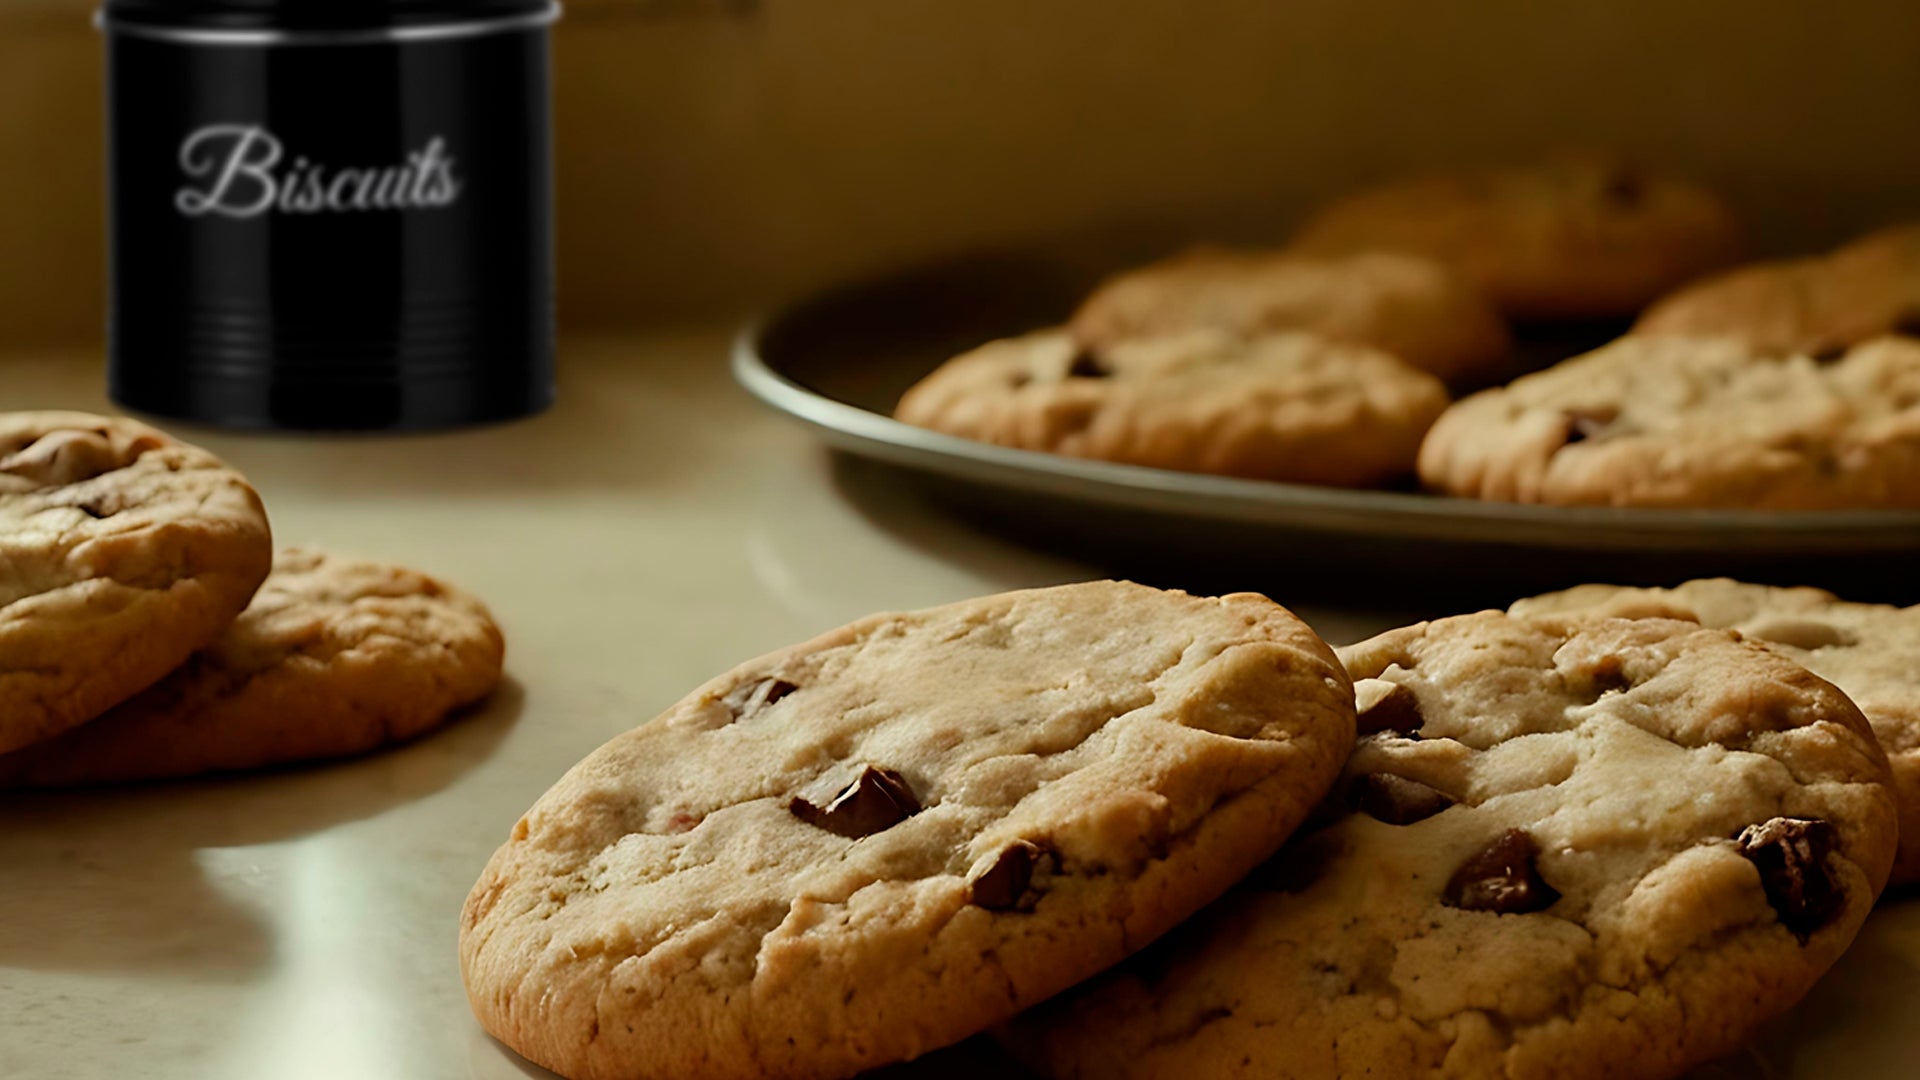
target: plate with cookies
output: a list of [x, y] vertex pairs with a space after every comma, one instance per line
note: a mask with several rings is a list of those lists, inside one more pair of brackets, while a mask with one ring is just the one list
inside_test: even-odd
[[1648, 583], [1724, 573], [1836, 586], [1905, 578], [1920, 535], [1920, 224], [1886, 224], [1817, 254], [1752, 262], [1735, 211], [1705, 186], [1607, 156], [1591, 155], [1403, 178], [1313, 211], [1283, 245], [1166, 248], [1091, 240], [957, 258], [833, 290], [780, 312], [742, 334], [733, 357], [737, 379], [762, 401], [808, 425], [832, 447], [883, 464], [996, 528], [1113, 563], [1271, 560], [1383, 567], [1540, 588], [1598, 577]]

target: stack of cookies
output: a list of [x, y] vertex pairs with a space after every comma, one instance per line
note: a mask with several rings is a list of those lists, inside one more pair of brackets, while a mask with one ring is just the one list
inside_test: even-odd
[[1043, 1077], [1668, 1077], [1730, 1052], [1802, 997], [1849, 945], [1890, 876], [1902, 819], [1911, 819], [1920, 676], [1888, 660], [1920, 614], [1842, 604], [1823, 594], [1706, 582], [1665, 594], [1593, 589], [1396, 630], [1336, 653], [1282, 607], [1251, 593], [1208, 599], [1112, 581], [999, 595], [921, 612], [876, 616], [735, 668], [579, 763], [515, 824], [466, 900], [459, 946], [470, 1001], [488, 1032], [568, 1078], [843, 1078], [989, 1030]]
[[[1724, 270], [1741, 256], [1741, 228], [1725, 201], [1699, 186], [1602, 157], [1575, 157], [1536, 166], [1420, 176], [1340, 200], [1312, 215], [1284, 250], [1195, 250], [1106, 281], [1062, 327], [990, 344], [949, 361], [903, 395], [895, 415], [904, 422], [999, 445], [1167, 469], [1309, 484], [1371, 488], [1414, 477], [1434, 492], [1490, 500], [1572, 504], [1810, 509], [1920, 505], [1920, 342], [1904, 334], [1920, 324], [1920, 225], [1881, 230], [1830, 255]], [[1632, 330], [1607, 347], [1499, 387], [1521, 365], [1513, 342], [1617, 332]], [[1496, 386], [1450, 405], [1450, 395]]]
[[414, 571], [297, 549], [275, 551], [262, 501], [245, 479], [212, 455], [138, 422], [80, 413], [0, 413], [0, 787], [51, 787], [180, 777], [357, 754], [422, 733], [490, 693], [501, 676], [503, 639], [483, 605], [459, 590]]

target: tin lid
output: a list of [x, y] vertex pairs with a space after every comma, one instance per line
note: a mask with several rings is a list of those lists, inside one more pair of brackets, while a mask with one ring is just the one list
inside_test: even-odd
[[377, 31], [523, 19], [551, 18], [558, 6], [551, 0], [102, 0], [101, 22], [112, 29], [290, 33], [312, 32], [327, 33]]

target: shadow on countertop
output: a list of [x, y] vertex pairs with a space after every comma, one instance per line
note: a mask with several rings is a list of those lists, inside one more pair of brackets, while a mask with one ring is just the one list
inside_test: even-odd
[[374, 816], [440, 791], [490, 756], [524, 711], [525, 691], [510, 677], [482, 707], [421, 739], [359, 758], [227, 777], [65, 791], [16, 791], [0, 796], [0, 817], [8, 822], [0, 848], [0, 967], [69, 971], [189, 971], [207, 981], [239, 983], [271, 961], [274, 946], [259, 919], [222, 894], [201, 863], [207, 853], [289, 840]]

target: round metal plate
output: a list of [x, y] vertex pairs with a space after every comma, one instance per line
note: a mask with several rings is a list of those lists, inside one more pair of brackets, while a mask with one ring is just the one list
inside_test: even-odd
[[[1431, 583], [1435, 572], [1543, 586], [1589, 580], [1655, 581], [1717, 573], [1825, 583], [1868, 577], [1874, 594], [1904, 593], [1911, 586], [1911, 554], [1920, 550], [1920, 512], [1879, 510], [1812, 512], [1555, 507], [1474, 501], [1407, 491], [1349, 490], [1201, 475], [1064, 457], [989, 445], [907, 425], [888, 415], [899, 394], [945, 358], [986, 340], [1059, 321], [1102, 269], [1100, 261], [1066, 252], [976, 256], [840, 289], [790, 308], [742, 332], [733, 357], [735, 377], [756, 398], [809, 426], [834, 448], [896, 466], [1000, 527], [1099, 559], [1126, 550], [1165, 562], [1302, 556], [1327, 565], [1396, 579], [1413, 569]], [[1592, 343], [1559, 342], [1563, 354]]]

